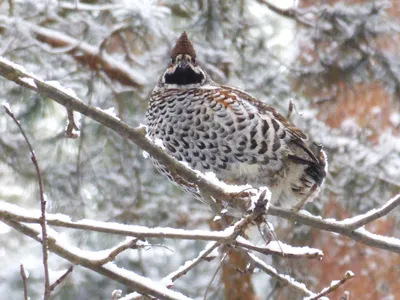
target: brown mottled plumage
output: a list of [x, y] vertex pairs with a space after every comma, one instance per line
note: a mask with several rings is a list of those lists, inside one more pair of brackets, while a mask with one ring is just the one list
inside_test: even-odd
[[[184, 31], [171, 53], [172, 60], [152, 93], [146, 117], [150, 137], [162, 139], [167, 152], [178, 160], [188, 163], [192, 168], [204, 172], [214, 172], [219, 179], [231, 183], [240, 184], [249, 184], [255, 187], [268, 186], [272, 193], [272, 203], [288, 207], [300, 207], [307, 201], [311, 200], [318, 194], [319, 188], [326, 176], [324, 160], [313, 154], [305, 143], [306, 137], [303, 132], [273, 108], [240, 89], [215, 83], [197, 62], [194, 48]], [[190, 186], [178, 183], [183, 188], [200, 198], [197, 190]], [[160, 171], [174, 181], [166, 168], [155, 162]]]

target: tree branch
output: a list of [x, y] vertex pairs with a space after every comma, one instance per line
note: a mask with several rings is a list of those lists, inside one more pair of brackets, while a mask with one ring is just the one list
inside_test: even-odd
[[[169, 169], [172, 174], [177, 174], [188, 182], [196, 185], [204, 194], [213, 195], [215, 199], [226, 200], [234, 204], [238, 208], [241, 206], [240, 210], [244, 212], [246, 203], [240, 197], [239, 200], [236, 193], [232, 194], [225, 191], [220, 187], [209, 183], [206, 179], [168, 155], [160, 148], [146, 138], [144, 128], [132, 128], [121, 121], [109, 115], [94, 107], [84, 103], [66, 88], [61, 89], [52, 83], [49, 83], [25, 71], [24, 68], [0, 57], [0, 75], [20, 85], [30, 89], [40, 94], [53, 100], [71, 110], [76, 111], [100, 123], [119, 134], [120, 136], [133, 142], [143, 150], [149, 153], [154, 158]], [[33, 81], [33, 84], [27, 80]]]
[[[93, 70], [101, 70], [110, 78], [115, 80], [127, 86], [131, 86], [141, 90], [145, 85], [147, 80], [140, 74], [133, 71], [123, 63], [116, 60], [111, 56], [104, 53], [102, 55], [97, 47], [89, 44], [84, 41], [79, 40], [59, 31], [42, 27], [17, 18], [10, 18], [6, 16], [0, 16], [0, 23], [9, 25], [10, 26], [16, 26], [24, 28], [23, 35], [27, 31], [38, 40], [55, 48], [65, 48], [70, 55], [77, 61], [83, 65], [87, 65]], [[29, 38], [33, 39], [30, 35]]]
[[35, 168], [38, 181], [40, 197], [41, 211], [40, 223], [42, 230], [41, 232], [42, 236], [42, 251], [44, 271], [45, 283], [44, 300], [48, 299], [51, 293], [49, 276], [48, 263], [47, 240], [47, 235], [46, 212], [46, 202], [44, 194], [44, 189], [43, 182], [37, 158], [29, 140], [22, 127], [20, 123], [11, 111], [8, 105], [3, 105], [6, 112], [13, 120], [18, 127], [25, 140], [31, 154], [31, 159]]
[[337, 223], [344, 225], [350, 229], [355, 230], [372, 222], [386, 215], [390, 212], [400, 204], [400, 194], [398, 194], [390, 200], [380, 208], [371, 210], [363, 215], [359, 215], [355, 217], [343, 220]]
[[347, 281], [352, 278], [354, 277], [354, 275], [351, 271], [347, 271], [344, 276], [341, 280], [333, 281], [329, 287], [325, 288], [319, 293], [316, 295], [309, 298], [304, 299], [307, 300], [317, 300], [324, 296], [328, 295], [330, 293], [335, 290], [342, 285]]
[[57, 279], [54, 283], [50, 285], [49, 289], [51, 290], [49, 291], [53, 291], [58, 285], [62, 283], [63, 279], [64, 281], [65, 279], [73, 270], [73, 265], [71, 265], [64, 274]]
[[171, 272], [171, 273], [164, 277], [162, 281], [167, 283], [169, 285], [167, 286], [172, 286], [173, 282], [184, 275], [196, 266], [201, 262], [206, 259], [208, 255], [212, 253], [219, 245], [220, 243], [216, 242], [212, 242], [208, 244], [207, 244], [206, 248], [202, 251], [199, 254], [196, 258], [191, 261], [188, 261], [183, 265], [175, 271]]
[[[120, 224], [90, 220], [72, 221], [67, 215], [59, 214], [47, 214], [47, 224], [53, 226], [113, 234], [134, 237], [140, 239], [154, 238], [195, 240], [212, 241], [224, 243], [231, 243], [232, 245], [255, 251], [267, 255], [275, 255], [287, 258], [293, 258], [318, 259], [322, 258], [323, 254], [321, 250], [305, 247], [295, 247], [287, 245], [281, 242], [277, 243], [273, 241], [265, 246], [256, 246], [242, 237], [238, 237], [233, 242], [230, 237], [231, 229], [229, 228], [223, 231], [188, 230], [168, 228], [150, 228], [142, 226]], [[0, 217], [26, 223], [40, 223], [40, 214], [31, 210], [25, 210], [15, 205], [0, 201]]]
[[[68, 244], [64, 241], [61, 241], [56, 233], [54, 234], [50, 232], [48, 234], [48, 248], [54, 253], [74, 264], [78, 264], [84, 267], [92, 270], [124, 285], [142, 294], [152, 296], [158, 299], [177, 300], [186, 300], [190, 299], [180, 293], [170, 290], [161, 284], [139, 275], [131, 271], [119, 268], [114, 263], [108, 263], [104, 265], [100, 265], [95, 261], [89, 258], [93, 256], [93, 252], [84, 251]], [[30, 237], [38, 242], [42, 242], [42, 240], [39, 236], [40, 232], [33, 227], [11, 220], [0, 217], [0, 220], [21, 233]]]
[[29, 300], [27, 286], [27, 275], [23, 265], [22, 263], [20, 266], [20, 273], [22, 278], [24, 290], [24, 300]]
[[296, 280], [291, 277], [287, 275], [283, 275], [278, 273], [276, 269], [268, 265], [260, 259], [255, 256], [255, 255], [249, 253], [248, 252], [246, 256], [247, 256], [249, 260], [253, 265], [269, 275], [273, 278], [275, 279], [285, 286], [286, 286], [293, 291], [297, 293], [299, 293], [306, 296], [311, 296], [315, 295], [312, 291], [308, 290], [306, 286], [302, 283], [297, 282]]

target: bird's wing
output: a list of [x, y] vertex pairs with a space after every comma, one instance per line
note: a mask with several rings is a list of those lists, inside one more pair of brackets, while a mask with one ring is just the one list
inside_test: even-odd
[[226, 86], [222, 86], [222, 88], [226, 88], [232, 90], [241, 98], [247, 101], [253, 105], [258, 109], [261, 114], [267, 114], [267, 113], [271, 114], [282, 124], [283, 124], [286, 129], [288, 134], [293, 138], [291, 139], [307, 140], [307, 137], [302, 131], [286, 118], [279, 113], [276, 109], [260, 101], [251, 95], [239, 89], [234, 88]]

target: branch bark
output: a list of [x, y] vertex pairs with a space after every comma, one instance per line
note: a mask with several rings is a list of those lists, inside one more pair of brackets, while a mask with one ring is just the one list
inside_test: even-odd
[[[57, 235], [52, 235], [49, 231], [48, 240], [48, 244], [49, 250], [58, 255], [75, 264], [77, 264], [94, 271], [122, 284], [144, 295], [149, 295], [158, 299], [175, 300], [188, 300], [189, 298], [177, 292], [170, 290], [164, 286], [147, 278], [141, 276], [131, 271], [119, 268], [114, 263], [108, 263], [104, 265], [101, 265], [85, 256], [85, 252], [79, 249], [69, 245], [63, 241], [58, 240]], [[1, 221], [23, 234], [30, 237], [38, 242], [42, 243], [42, 239], [39, 237], [40, 232], [34, 228], [9, 219], [1, 218]]]
[[[95, 71], [100, 70], [104, 72], [108, 77], [117, 81], [124, 85], [134, 87], [140, 90], [142, 90], [147, 81], [141, 74], [133, 72], [130, 68], [123, 63], [116, 60], [111, 56], [105, 53], [101, 53], [99, 48], [81, 40], [76, 39], [66, 34], [56, 30], [45, 28], [17, 18], [12, 18], [5, 16], [0, 16], [0, 23], [15, 27], [22, 26], [25, 30], [29, 32], [28, 38], [33, 38], [30, 36], [35, 36], [37, 40], [50, 46], [56, 49], [67, 49], [65, 52], [69, 54], [77, 61]], [[27, 32], [21, 32], [22, 35]]]
[[42, 254], [44, 270], [45, 286], [44, 296], [44, 300], [47, 300], [50, 296], [51, 292], [50, 288], [50, 284], [48, 264], [47, 239], [47, 234], [46, 211], [46, 202], [44, 194], [44, 187], [41, 173], [38, 161], [32, 146], [20, 123], [16, 118], [7, 105], [3, 105], [6, 112], [12, 119], [18, 127], [27, 145], [31, 155], [31, 159], [35, 169], [37, 177], [39, 187], [39, 191], [41, 211], [40, 223], [42, 231], [41, 230], [42, 238]]

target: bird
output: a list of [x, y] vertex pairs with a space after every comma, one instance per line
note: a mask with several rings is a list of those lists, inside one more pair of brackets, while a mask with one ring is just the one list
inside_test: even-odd
[[[314, 154], [306, 143], [307, 137], [302, 131], [273, 107], [263, 102], [241, 89], [214, 82], [197, 59], [195, 48], [184, 31], [171, 51], [171, 60], [152, 92], [146, 114], [147, 133], [150, 138], [161, 140], [166, 152], [179, 161], [187, 164], [193, 169], [203, 173], [212, 172], [220, 180], [229, 184], [243, 185], [250, 184], [253, 188], [268, 187], [272, 194], [270, 203], [281, 207], [299, 210], [306, 202], [311, 201], [318, 195], [322, 184], [326, 176], [326, 157], [323, 151]], [[153, 160], [158, 170], [179, 186], [196, 197], [201, 198], [197, 189], [173, 176], [166, 167]]]

